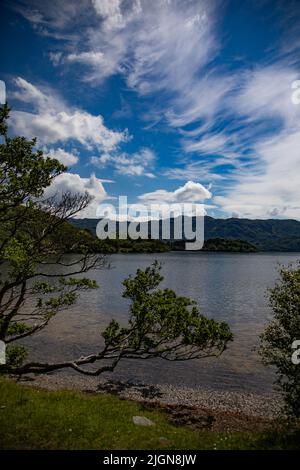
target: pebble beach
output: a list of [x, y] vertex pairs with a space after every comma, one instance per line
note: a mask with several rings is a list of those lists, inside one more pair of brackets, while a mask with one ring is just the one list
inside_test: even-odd
[[141, 383], [123, 382], [74, 374], [54, 373], [45, 375], [24, 377], [19, 382], [32, 386], [52, 390], [74, 390], [89, 393], [112, 393], [123, 399], [134, 400], [153, 407], [158, 407], [171, 412], [177, 416], [185, 414], [190, 416], [202, 414], [217, 416], [223, 424], [230, 421], [232, 429], [232, 420], [236, 423], [238, 428], [241, 428], [241, 422], [246, 423], [246, 430], [261, 423], [271, 422], [280, 417], [282, 406], [282, 401], [279, 395], [274, 392], [270, 394], [256, 394], [237, 391], [224, 391], [201, 388], [190, 388], [182, 386], [164, 385], [154, 385]]

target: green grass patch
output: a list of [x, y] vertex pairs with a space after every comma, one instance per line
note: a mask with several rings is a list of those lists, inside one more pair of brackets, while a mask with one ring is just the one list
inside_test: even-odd
[[[145, 410], [142, 404], [130, 401], [123, 400], [111, 395], [91, 395], [78, 392], [66, 391], [49, 391], [36, 389], [18, 384], [11, 380], [1, 377], [0, 382], [0, 449], [104, 449], [109, 450], [126, 449], [273, 449], [300, 448], [300, 435], [281, 436], [275, 434], [237, 433], [216, 433], [209, 431], [195, 431], [182, 427], [175, 427], [169, 423], [165, 414], [154, 410]], [[131, 418], [137, 415], [142, 415], [152, 420], [156, 425], [149, 427], [136, 426]]]

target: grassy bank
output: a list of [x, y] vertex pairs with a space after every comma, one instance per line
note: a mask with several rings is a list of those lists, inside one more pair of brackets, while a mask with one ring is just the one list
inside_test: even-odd
[[[276, 434], [238, 433], [216, 433], [209, 431], [193, 431], [187, 428], [173, 426], [169, 423], [165, 414], [157, 411], [145, 409], [142, 404], [123, 400], [111, 395], [90, 395], [78, 392], [64, 391], [45, 391], [22, 386], [9, 379], [0, 378], [0, 448], [5, 449], [162, 449], [271, 449], [300, 448], [299, 434], [284, 438]], [[156, 426], [144, 427], [135, 425], [132, 418], [137, 415], [147, 417], [154, 422]]]

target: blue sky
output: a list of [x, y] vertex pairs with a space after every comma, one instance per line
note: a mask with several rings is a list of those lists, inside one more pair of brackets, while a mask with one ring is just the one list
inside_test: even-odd
[[68, 171], [56, 180], [51, 191], [88, 191], [96, 198], [83, 216], [96, 217], [96, 206], [103, 201], [113, 202], [118, 195], [127, 195], [129, 202], [163, 202], [174, 203], [190, 201], [204, 203], [208, 214], [215, 217], [286, 218], [300, 219], [300, 85], [300, 2], [293, 0], [277, 1], [199, 0], [55, 0], [4, 0], [1, 4], [1, 79], [6, 82], [8, 103], [12, 106], [11, 132], [37, 138], [39, 147], [68, 165]]

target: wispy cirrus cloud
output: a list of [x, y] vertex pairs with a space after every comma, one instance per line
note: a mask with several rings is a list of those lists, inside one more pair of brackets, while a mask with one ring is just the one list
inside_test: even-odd
[[[57, 23], [49, 5], [44, 13], [44, 5], [36, 6], [35, 0], [30, 0], [33, 7], [32, 11], [37, 12], [47, 25], [46, 18], [51, 29], [61, 30], [63, 25], [68, 25], [73, 15], [82, 19], [81, 38], [79, 36], [71, 51], [69, 43], [64, 51], [64, 45], [62, 62], [85, 64], [88, 68], [82, 78], [97, 84], [114, 74], [121, 73], [129, 86], [144, 95], [160, 90], [168, 93], [186, 91], [192, 80], [196, 86], [198, 72], [213, 60], [218, 50], [217, 40], [214, 30], [219, 0], [212, 1], [204, 0], [199, 1], [189, 0], [182, 2], [171, 0], [154, 0], [150, 2], [143, 0], [96, 0], [76, 6], [73, 2], [66, 2], [69, 6], [60, 11], [61, 20]], [[57, 55], [53, 59], [57, 63]], [[195, 93], [199, 94], [199, 87]]]
[[[96, 87], [114, 75], [121, 76], [127, 87], [147, 102], [148, 110], [142, 114], [146, 118], [145, 131], [151, 131], [152, 126], [165, 126], [180, 135], [177, 159], [173, 159], [168, 169], [164, 163], [160, 170], [160, 175], [169, 179], [192, 180], [196, 178], [205, 183], [213, 182], [218, 194], [215, 199], [224, 213], [252, 217], [286, 216], [300, 218], [297, 202], [300, 195], [298, 178], [300, 138], [300, 108], [291, 102], [291, 83], [300, 77], [300, 64], [298, 54], [300, 48], [299, 27], [299, 7], [297, 2], [264, 1], [270, 16], [282, 11], [282, 19], [278, 23], [278, 38], [255, 63], [242, 62], [237, 66], [219, 60], [224, 44], [219, 28], [219, 20], [225, 13], [225, 2], [200, 0], [155, 0], [151, 2], [144, 0], [93, 0], [76, 7], [77, 18], [81, 18], [81, 35], [70, 46], [70, 41], [60, 42], [61, 50], [56, 47], [52, 57], [53, 62], [64, 67], [67, 72], [78, 66], [82, 67], [81, 78]], [[154, 174], [150, 165], [145, 164], [136, 156], [106, 148], [93, 163], [110, 166], [119, 174], [133, 175]], [[31, 0], [34, 6], [28, 19], [50, 33], [62, 34], [67, 32], [75, 7], [66, 6], [62, 9], [60, 21], [56, 21], [49, 2], [47, 9]], [[41, 110], [49, 106], [42, 97], [35, 93], [35, 99]], [[47, 126], [57, 133], [56, 122]], [[91, 121], [86, 118], [84, 122], [93, 129]], [[63, 129], [69, 128], [65, 123]]]
[[257, 165], [243, 169], [237, 173], [235, 184], [222, 196], [215, 197], [215, 201], [228, 213], [234, 213], [244, 217], [281, 217], [300, 218], [300, 188], [298, 172], [300, 165], [300, 107], [292, 103], [292, 83], [300, 75], [296, 68], [290, 66], [283, 62], [278, 62], [270, 66], [261, 67], [247, 75], [238, 94], [231, 104], [235, 113], [246, 122], [249, 128], [247, 138], [244, 146], [249, 145], [253, 155], [258, 161]]
[[[28, 20], [39, 34], [44, 35], [51, 36], [59, 40], [74, 39], [76, 36], [73, 29], [75, 25], [81, 23], [82, 19], [82, 12], [86, 10], [90, 7], [90, 0], [81, 0], [80, 2], [55, 0], [41, 2], [40, 0], [10, 0], [10, 7], [19, 13]], [[72, 32], [68, 31], [69, 27]]]

